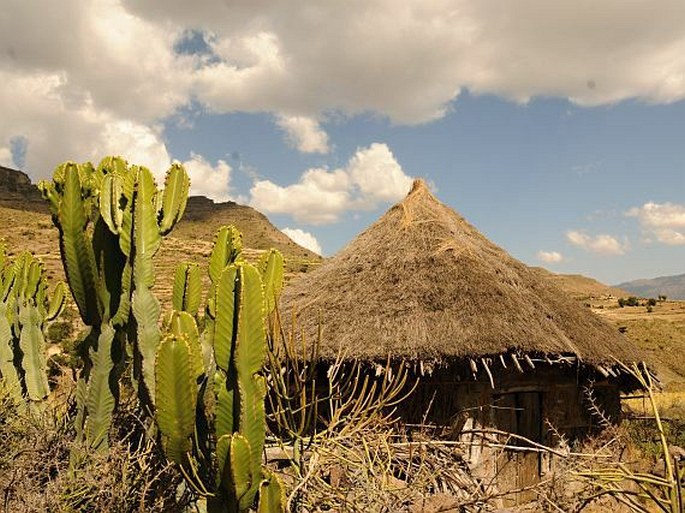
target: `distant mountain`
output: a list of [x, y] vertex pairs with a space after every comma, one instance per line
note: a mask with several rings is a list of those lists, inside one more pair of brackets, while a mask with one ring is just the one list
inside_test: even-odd
[[606, 297], [610, 296], [617, 297], [622, 297], [630, 295], [620, 287], [612, 287], [604, 284], [592, 278], [577, 274], [557, 274], [540, 267], [533, 267], [532, 269], [540, 274], [545, 278], [555, 283], [558, 287], [566, 292], [572, 297], [576, 299], [585, 299]]
[[616, 286], [627, 291], [636, 296], [648, 298], [656, 298], [660, 295], [664, 295], [671, 299], [685, 300], [685, 274], [659, 277], [651, 279], [642, 279], [626, 282]]

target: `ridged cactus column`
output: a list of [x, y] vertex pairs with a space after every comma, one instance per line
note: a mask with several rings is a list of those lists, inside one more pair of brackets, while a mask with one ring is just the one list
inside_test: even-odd
[[51, 208], [54, 224], [59, 228], [61, 254], [69, 286], [82, 318], [90, 330], [79, 347], [84, 366], [77, 388], [78, 416], [76, 430], [94, 447], [103, 448], [107, 446], [107, 436], [118, 397], [118, 376], [124, 368], [127, 343], [133, 356], [133, 376], [141, 402], [147, 411], [151, 411], [154, 394], [154, 359], [160, 339], [158, 324], [160, 312], [159, 303], [152, 292], [155, 280], [152, 259], [159, 247], [162, 237], [170, 232], [184, 212], [190, 181], [182, 166], [174, 163], [167, 173], [164, 190], [158, 190], [150, 171], [143, 166], [130, 166], [120, 157], [106, 157], [96, 169], [90, 164], [64, 163], [56, 168], [52, 182], [41, 182], [40, 187]]
[[65, 302], [65, 290], [63, 282], [59, 282], [55, 288], [52, 297], [48, 297], [46, 280], [42, 264], [29, 253], [25, 251], [12, 262], [7, 258], [4, 244], [0, 244], [0, 372], [16, 404], [22, 405], [25, 399], [31, 404], [37, 404], [47, 398], [49, 391], [44, 333], [48, 322], [55, 319], [61, 311]]
[[[259, 512], [283, 512], [283, 492], [279, 480], [261, 467], [266, 428], [264, 405], [267, 384], [262, 373], [266, 349], [265, 325], [268, 309], [273, 307], [283, 279], [282, 258], [278, 252], [272, 250], [256, 267], [242, 261], [240, 235], [233, 227], [224, 227], [218, 232], [209, 267], [211, 285], [207, 303], [203, 335], [198, 337], [192, 311], [174, 312], [168, 324], [169, 335], [165, 337], [157, 354], [157, 419], [167, 457], [183, 469], [193, 487], [200, 493], [207, 496], [208, 513], [248, 511], [259, 496]], [[196, 305], [199, 300], [199, 288], [192, 285], [193, 276], [189, 266], [180, 266], [176, 274], [174, 306]], [[202, 345], [211, 340], [211, 358], [202, 362]], [[200, 390], [213, 390], [212, 401], [204, 401]], [[215, 476], [206, 483], [189, 476], [211, 476], [213, 471]], [[213, 430], [205, 424], [204, 419], [214, 418]], [[202, 413], [201, 418], [194, 417], [198, 403]], [[213, 405], [213, 411], [204, 411], [206, 404]]]

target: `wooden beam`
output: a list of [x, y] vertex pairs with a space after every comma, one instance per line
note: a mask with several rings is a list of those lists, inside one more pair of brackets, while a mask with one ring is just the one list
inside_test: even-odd
[[535, 366], [533, 362], [527, 353], [524, 353], [524, 357], [525, 361], [529, 364], [532, 369], [535, 369]]
[[500, 352], [499, 357], [500, 361], [504, 369], [505, 368], [506, 370], [507, 366], [504, 357], [505, 356], [501, 353]]
[[489, 378], [491, 386], [493, 390], [495, 389], [494, 380], [490, 370], [486, 361], [484, 358], [481, 358], [481, 361], [484, 368]]
[[512, 361], [513, 361], [515, 366], [519, 372], [523, 373], [524, 372], [522, 367], [519, 362], [518, 359], [514, 353], [511, 353]]

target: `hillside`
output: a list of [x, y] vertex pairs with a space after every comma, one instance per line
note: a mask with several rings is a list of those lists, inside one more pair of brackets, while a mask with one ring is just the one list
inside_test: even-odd
[[608, 300], [597, 304], [593, 304], [593, 311], [615, 325], [630, 339], [645, 352], [648, 360], [655, 368], [661, 381], [668, 389], [679, 390], [685, 390], [685, 359], [681, 355], [685, 353], [685, 301], [660, 301], [651, 310], [645, 306], [628, 307], [620, 308], [615, 300]]
[[624, 289], [624, 284], [614, 287], [605, 285], [598, 281], [581, 275], [573, 275], [555, 274], [543, 268], [534, 268], [540, 273], [574, 298], [590, 306], [593, 312], [599, 315], [622, 331], [634, 343], [643, 350], [647, 359], [657, 372], [658, 376], [667, 389], [678, 390], [685, 390], [685, 359], [673, 356], [685, 353], [685, 301], [670, 301], [659, 302], [650, 312], [646, 306], [619, 308], [617, 298], [639, 295], [645, 297], [657, 297], [658, 293], [645, 295]]
[[30, 178], [23, 172], [5, 167], [0, 166], [0, 206], [45, 213], [48, 213], [48, 208], [36, 186], [32, 184]]
[[656, 298], [661, 295], [665, 295], [669, 298], [681, 300], [685, 300], [685, 274], [659, 277], [651, 279], [641, 279], [623, 283], [616, 286], [623, 289], [634, 295], [647, 298], [652, 297]]
[[559, 274], [553, 273], [541, 267], [534, 267], [533, 269], [547, 279], [551, 280], [557, 286], [566, 292], [575, 299], [582, 300], [612, 296], [617, 298], [631, 295], [627, 291], [623, 290], [619, 287], [614, 287], [608, 286], [592, 278], [576, 274]]
[[[169, 236], [165, 238], [155, 260], [160, 278], [157, 287], [164, 302], [169, 297], [174, 269], [181, 261], [192, 261], [205, 265], [211, 249], [215, 233], [222, 224], [233, 224], [242, 232], [246, 258], [254, 260], [263, 251], [273, 247], [280, 250], [284, 254], [287, 272], [306, 272], [310, 266], [317, 265], [322, 261], [321, 257], [295, 243], [279, 230], [262, 214], [250, 207], [237, 204], [233, 202], [216, 203], [205, 197], [190, 197], [184, 217]], [[29, 250], [42, 259], [50, 278], [65, 279], [60, 259], [58, 234], [39, 191], [25, 173], [0, 166], [0, 238], [6, 239], [11, 253]]]

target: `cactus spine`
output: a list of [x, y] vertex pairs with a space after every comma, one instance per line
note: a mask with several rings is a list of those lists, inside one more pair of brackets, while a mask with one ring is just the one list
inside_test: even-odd
[[153, 257], [160, 245], [162, 236], [168, 234], [181, 217], [185, 208], [189, 186], [188, 176], [182, 166], [174, 164], [167, 173], [164, 190], [158, 190], [150, 171], [143, 166], [130, 166], [120, 157], [106, 157], [96, 169], [90, 164], [64, 163], [56, 168], [51, 182], [43, 181], [39, 186], [50, 205], [54, 224], [59, 228], [61, 254], [69, 286], [82, 319], [90, 329], [79, 346], [84, 365], [77, 388], [78, 415], [76, 429], [93, 447], [106, 448], [108, 440], [107, 435], [118, 396], [118, 377], [124, 367], [127, 343], [133, 356], [133, 375], [142, 404], [150, 412], [155, 394], [154, 361], [160, 339], [158, 324], [160, 310], [158, 302], [151, 290], [154, 285]]
[[[210, 259], [209, 272], [211, 283], [205, 311], [203, 335], [198, 339], [191, 307], [188, 311], [174, 312], [168, 324], [170, 335], [165, 338], [157, 354], [157, 421], [168, 458], [181, 466], [187, 476], [215, 476], [200, 482], [195, 478], [189, 478], [191, 485], [202, 494], [208, 495], [208, 512], [240, 512], [250, 510], [259, 494], [259, 512], [283, 512], [282, 488], [277, 478], [261, 467], [261, 461], [266, 429], [264, 405], [266, 382], [261, 373], [266, 351], [265, 324], [269, 308], [273, 308], [283, 280], [282, 257], [274, 249], [264, 257], [258, 268], [243, 261], [241, 255], [242, 244], [239, 232], [234, 227], [224, 227], [218, 232]], [[174, 287], [174, 308], [198, 304], [200, 287], [191, 286], [191, 267], [181, 265], [177, 272]], [[189, 422], [199, 404], [203, 419], [214, 418], [213, 436], [198, 416], [192, 431]], [[202, 345], [210, 347], [210, 357], [201, 362]], [[203, 390], [213, 390], [213, 400], [203, 401]], [[167, 385], [169, 375], [179, 376], [177, 380]], [[213, 405], [213, 414], [204, 411], [208, 404]]]
[[31, 404], [37, 404], [46, 398], [49, 393], [44, 333], [48, 322], [55, 319], [62, 310], [65, 300], [64, 284], [60, 281], [55, 288], [52, 297], [48, 297], [47, 284], [42, 264], [29, 253], [25, 251], [12, 262], [8, 261], [4, 244], [0, 243], [0, 375], [4, 379], [13, 399], [18, 405], [22, 405], [25, 398]]

